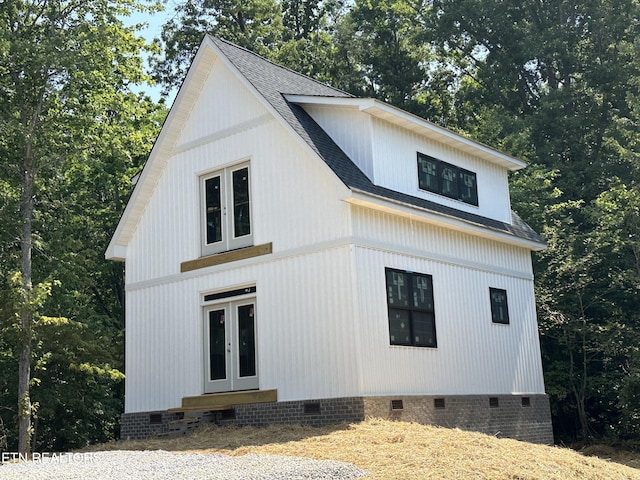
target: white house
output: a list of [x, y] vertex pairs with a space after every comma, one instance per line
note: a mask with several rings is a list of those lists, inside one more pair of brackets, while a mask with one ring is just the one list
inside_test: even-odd
[[105, 254], [108, 259], [126, 262], [126, 393], [121, 436], [138, 437], [167, 429], [167, 422], [191, 411], [219, 411], [220, 418], [242, 424], [283, 422], [322, 423], [359, 420], [369, 415], [454, 426], [540, 442], [552, 443], [549, 403], [544, 388], [534, 299], [531, 251], [545, 248], [545, 242], [510, 209], [508, 173], [525, 167], [525, 163], [377, 100], [354, 97], [270, 62], [260, 56], [217, 38], [204, 38]]

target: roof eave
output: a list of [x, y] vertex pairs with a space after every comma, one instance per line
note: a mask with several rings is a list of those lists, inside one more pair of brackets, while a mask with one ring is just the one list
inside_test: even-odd
[[501, 166], [511, 171], [519, 170], [526, 167], [527, 163], [521, 160], [503, 153], [493, 148], [460, 135], [410, 113], [376, 99], [368, 98], [351, 98], [302, 95], [284, 95], [288, 101], [302, 105], [321, 105], [335, 107], [344, 107], [356, 108], [374, 117], [378, 118], [428, 137], [490, 162]]
[[206, 76], [202, 74], [208, 72], [217, 57], [213, 56], [215, 49], [209, 37], [205, 36], [199, 49], [175, 98], [142, 170], [137, 176], [134, 189], [122, 215], [105, 253], [105, 258], [110, 260], [123, 261], [120, 251], [124, 251], [151, 196], [158, 180], [170, 156], [175, 143], [182, 129], [176, 127], [176, 123], [184, 122], [194, 103]]
[[481, 225], [448, 215], [399, 201], [390, 199], [356, 189], [352, 189], [349, 196], [343, 197], [344, 202], [408, 218], [414, 220], [455, 230], [481, 237], [535, 251], [545, 250], [547, 246], [545, 242], [540, 242], [517, 236], [511, 233], [495, 229], [488, 226]]

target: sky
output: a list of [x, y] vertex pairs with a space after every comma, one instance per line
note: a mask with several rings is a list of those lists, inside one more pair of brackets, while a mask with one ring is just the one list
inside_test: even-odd
[[[140, 23], [146, 23], [147, 27], [137, 32], [142, 36], [150, 43], [154, 38], [159, 38], [162, 29], [162, 25], [168, 21], [173, 14], [177, 0], [161, 0], [164, 7], [164, 11], [156, 12], [152, 14], [148, 13], [142, 13], [138, 12], [128, 17], [123, 17], [122, 19], [125, 25], [132, 25]], [[157, 86], [144, 86], [135, 91], [145, 91], [154, 101], [158, 101], [161, 96], [161, 87]], [[167, 98], [169, 106], [173, 100], [175, 92]], [[142, 4], [148, 5], [154, 2], [142, 1]], [[147, 61], [147, 69], [149, 67]]]

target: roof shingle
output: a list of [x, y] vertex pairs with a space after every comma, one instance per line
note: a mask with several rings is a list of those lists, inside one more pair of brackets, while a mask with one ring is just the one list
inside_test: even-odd
[[373, 183], [301, 106], [287, 101], [284, 95], [304, 95], [334, 97], [354, 97], [349, 94], [321, 83], [311, 78], [278, 65], [248, 50], [216, 37], [211, 37], [212, 41], [228, 60], [282, 117], [293, 129], [319, 156], [341, 180], [350, 189], [406, 204], [434, 213], [450, 217], [485, 228], [543, 245], [545, 241], [513, 211], [511, 223], [502, 222], [482, 216], [462, 211], [424, 199], [386, 188]]

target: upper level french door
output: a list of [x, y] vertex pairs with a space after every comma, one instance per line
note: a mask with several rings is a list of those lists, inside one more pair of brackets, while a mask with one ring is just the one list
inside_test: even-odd
[[259, 385], [257, 362], [256, 305], [255, 298], [213, 305], [204, 307], [204, 334], [205, 370], [204, 389], [205, 393], [226, 392], [230, 391], [256, 389]]

